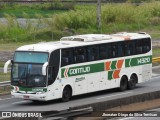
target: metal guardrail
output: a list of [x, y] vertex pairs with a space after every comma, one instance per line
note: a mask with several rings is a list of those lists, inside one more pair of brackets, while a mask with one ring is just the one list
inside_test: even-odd
[[0, 82], [0, 87], [9, 86], [10, 85], [10, 81], [6, 81], [4, 82]]
[[[43, 117], [39, 119], [44, 120], [60, 120], [68, 118], [77, 116], [87, 114], [89, 114], [93, 112], [93, 108], [91, 107], [86, 107], [88, 108], [84, 108], [72, 110], [72, 108], [67, 109], [69, 110], [60, 111], [59, 113], [54, 113], [53, 111], [53, 115], [50, 110], [48, 113], [48, 115], [42, 115]], [[43, 113], [46, 114], [47, 114], [47, 112]]]
[[152, 63], [159, 62], [160, 62], [160, 57], [156, 57], [152, 58]]

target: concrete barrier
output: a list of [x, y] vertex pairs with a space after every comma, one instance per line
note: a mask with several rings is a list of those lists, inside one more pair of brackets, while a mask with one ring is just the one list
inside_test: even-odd
[[92, 107], [93, 109], [93, 111], [101, 111], [115, 107], [126, 105], [136, 103], [147, 101], [156, 99], [160, 98], [160, 91], [154, 91], [154, 92], [139, 94], [140, 95], [135, 95], [127, 97], [116, 99], [106, 101], [95, 103], [85, 105], [73, 107], [69, 109], [78, 109], [86, 107]]

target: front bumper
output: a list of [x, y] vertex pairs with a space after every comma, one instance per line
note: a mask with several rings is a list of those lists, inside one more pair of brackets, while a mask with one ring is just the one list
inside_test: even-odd
[[11, 92], [12, 97], [14, 98], [18, 98], [28, 100], [36, 100], [43, 101], [47, 101], [47, 97], [46, 93], [38, 94], [33, 94], [21, 93]]

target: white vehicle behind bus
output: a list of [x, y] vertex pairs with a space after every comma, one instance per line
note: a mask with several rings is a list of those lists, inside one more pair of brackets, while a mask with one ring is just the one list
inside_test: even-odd
[[143, 33], [131, 33], [123, 32], [125, 33], [120, 33], [108, 35], [102, 34], [89, 34], [64, 37], [59, 41], [55, 42], [50, 42], [27, 45], [20, 47], [16, 50], [14, 55], [13, 60], [7, 61], [4, 67], [4, 71], [6, 74], [9, 65], [11, 62], [11, 93], [15, 98], [19, 98], [31, 100], [36, 101], [46, 101], [55, 99], [62, 98], [62, 101], [69, 101], [72, 96], [103, 90], [114, 88], [118, 88], [122, 91], [129, 89], [134, 89], [137, 83], [146, 82], [151, 78], [152, 72], [152, 49], [151, 38], [149, 34]]

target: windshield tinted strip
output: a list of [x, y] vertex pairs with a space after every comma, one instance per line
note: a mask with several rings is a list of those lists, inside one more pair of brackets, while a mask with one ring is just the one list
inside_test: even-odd
[[15, 62], [23, 62], [26, 63], [24, 62], [29, 63], [44, 63], [48, 61], [48, 53], [34, 52], [15, 52], [14, 61]]

